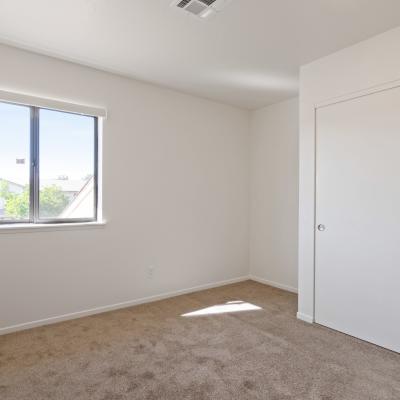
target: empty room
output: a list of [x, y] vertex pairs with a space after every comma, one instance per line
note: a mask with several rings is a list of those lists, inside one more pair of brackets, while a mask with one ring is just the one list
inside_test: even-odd
[[400, 400], [400, 0], [0, 0], [0, 400]]

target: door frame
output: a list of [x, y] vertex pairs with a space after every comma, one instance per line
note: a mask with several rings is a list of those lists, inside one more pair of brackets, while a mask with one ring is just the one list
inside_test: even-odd
[[313, 220], [313, 276], [313, 286], [312, 290], [313, 306], [312, 316], [306, 316], [299, 313], [297, 315], [298, 318], [310, 323], [315, 323], [316, 293], [316, 238], [317, 222], [316, 218], [317, 206], [317, 145], [317, 137], [317, 111], [322, 108], [360, 98], [381, 92], [400, 88], [400, 80], [394, 80], [358, 91], [328, 99], [314, 104], [314, 151], [313, 155], [314, 159], [314, 186], [313, 207], [314, 213]]

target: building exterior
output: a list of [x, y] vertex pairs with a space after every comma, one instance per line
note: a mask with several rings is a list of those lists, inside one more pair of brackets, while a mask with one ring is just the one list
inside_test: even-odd
[[[60, 217], [65, 218], [76, 218], [81, 215], [92, 215], [93, 210], [89, 210], [90, 206], [93, 209], [93, 196], [94, 192], [93, 177], [87, 179], [77, 180], [70, 180], [66, 177], [61, 177], [57, 179], [45, 180], [40, 181], [40, 188], [41, 190], [47, 187], [55, 186], [61, 190], [64, 195], [68, 198], [68, 205]], [[5, 182], [8, 188], [8, 191], [14, 194], [22, 194], [26, 185], [21, 184], [0, 178], [0, 182]], [[0, 196], [0, 220], [4, 220], [7, 219], [5, 214], [6, 200]]]

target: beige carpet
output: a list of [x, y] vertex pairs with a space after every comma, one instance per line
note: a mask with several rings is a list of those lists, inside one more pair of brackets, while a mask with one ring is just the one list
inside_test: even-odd
[[[295, 319], [297, 298], [293, 294], [249, 281], [153, 303], [0, 337], [0, 400], [90, 399], [97, 400], [148, 399], [201, 399], [338, 400], [400, 400], [400, 355], [319, 326], [312, 326]], [[204, 315], [181, 316], [201, 309]]]

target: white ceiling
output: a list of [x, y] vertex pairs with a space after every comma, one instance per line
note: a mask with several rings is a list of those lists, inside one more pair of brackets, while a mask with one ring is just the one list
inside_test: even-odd
[[0, 0], [0, 42], [6, 43], [124, 75], [174, 88], [179, 90], [247, 108], [257, 108], [297, 95], [299, 66], [350, 45], [400, 25], [400, 0], [233, 0], [222, 12], [212, 19], [201, 21], [169, 6], [172, 0]]

